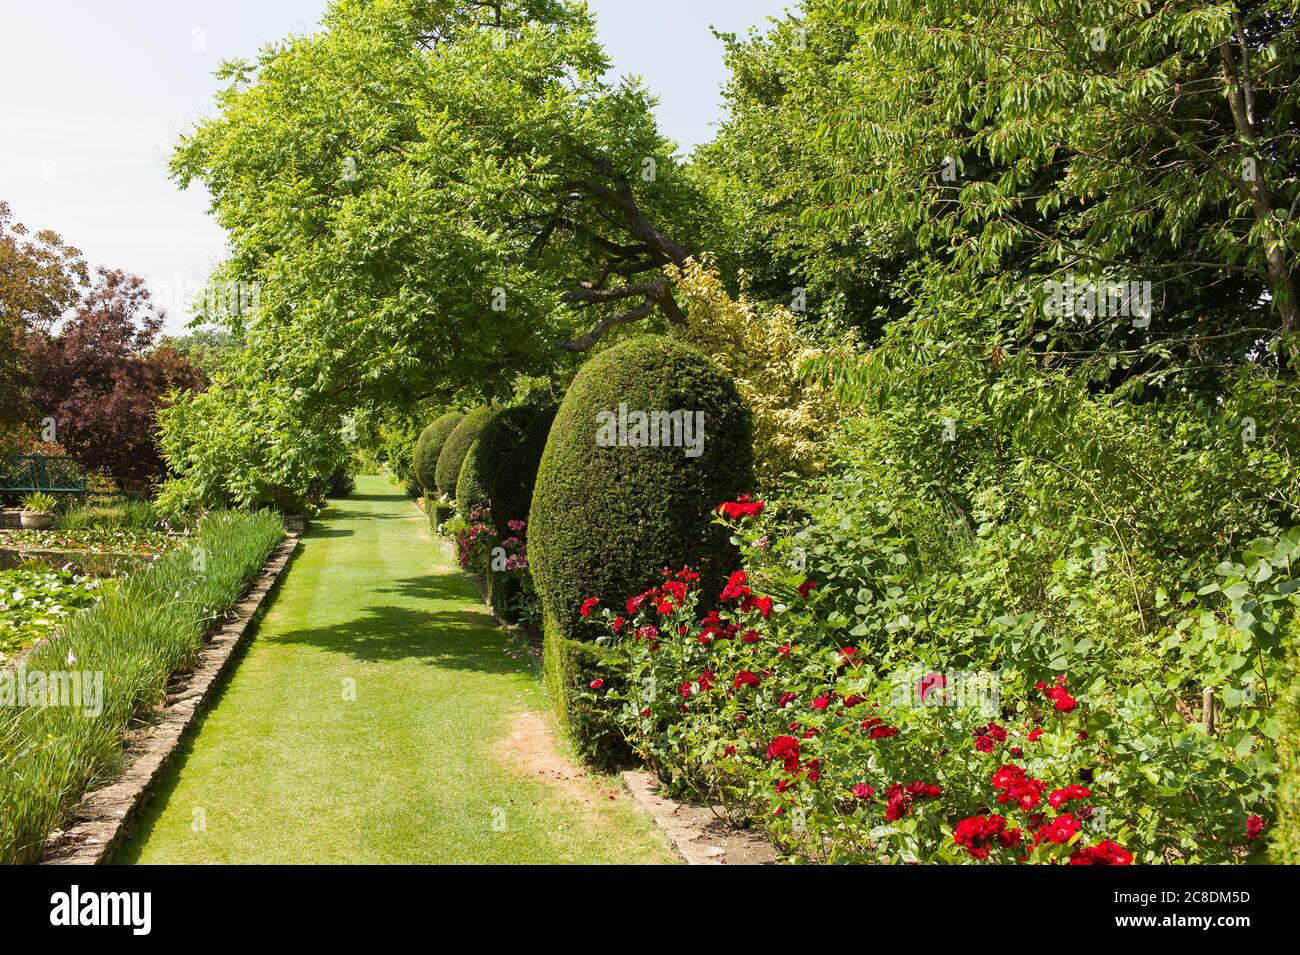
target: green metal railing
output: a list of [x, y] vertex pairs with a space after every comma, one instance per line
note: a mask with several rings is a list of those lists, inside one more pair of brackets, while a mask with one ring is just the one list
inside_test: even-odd
[[85, 494], [87, 485], [87, 474], [74, 458], [65, 456], [19, 455], [10, 458], [0, 474], [0, 492], [33, 492], [37, 491]]

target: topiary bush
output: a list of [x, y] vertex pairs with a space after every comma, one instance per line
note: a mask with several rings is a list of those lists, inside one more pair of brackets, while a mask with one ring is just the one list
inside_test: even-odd
[[469, 514], [477, 507], [491, 504], [495, 509], [495, 500], [490, 496], [496, 476], [506, 462], [517, 455], [523, 443], [527, 427], [536, 412], [532, 407], [520, 406], [498, 410], [483, 426], [464, 459], [458, 479], [456, 494], [457, 506], [461, 513]]
[[436, 489], [454, 500], [461, 468], [468, 452], [484, 426], [499, 411], [494, 405], [485, 405], [474, 409], [465, 415], [448, 436], [439, 453], [434, 473]]
[[514, 533], [509, 526], [510, 521], [527, 521], [538, 470], [558, 405], [552, 405], [536, 410], [526, 426], [522, 441], [514, 454], [505, 459], [497, 473], [490, 490], [493, 518], [500, 534], [505, 537]]
[[447, 440], [465, 417], [461, 412], [452, 411], [442, 415], [424, 429], [417, 440], [413, 456], [412, 471], [415, 482], [428, 497], [436, 490], [436, 465]]
[[[706, 593], [717, 594], [737, 559], [726, 529], [713, 521], [715, 507], [751, 488], [753, 473], [751, 416], [733, 380], [701, 353], [674, 339], [643, 335], [595, 355], [579, 372], [556, 414], [537, 475], [528, 530], [530, 564], [549, 625], [564, 639], [594, 637], [592, 629], [580, 627], [580, 607], [585, 598], [598, 597], [607, 607], [658, 582], [662, 568], [689, 565], [701, 573]], [[692, 447], [685, 447], [692, 429], [680, 428], [676, 447], [639, 443], [656, 435], [635, 414], [673, 412], [703, 413], [703, 431]], [[659, 431], [665, 430], [662, 418], [652, 419]]]

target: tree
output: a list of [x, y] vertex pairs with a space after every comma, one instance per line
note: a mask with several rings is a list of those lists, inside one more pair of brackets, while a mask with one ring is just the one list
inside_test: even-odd
[[12, 427], [31, 415], [28, 391], [32, 379], [22, 360], [27, 336], [34, 331], [47, 329], [77, 301], [87, 280], [86, 265], [79, 251], [68, 245], [53, 231], [43, 230], [31, 235], [22, 223], [13, 222], [10, 206], [0, 199], [0, 432]]
[[[1017, 349], [1052, 354], [1056, 364], [1100, 360], [1115, 367], [1111, 383], [1187, 370], [1191, 381], [1212, 382], [1221, 367], [1242, 363], [1253, 350], [1288, 349], [1296, 329], [1295, 254], [1300, 203], [1300, 150], [1294, 128], [1297, 67], [1296, 3], [1279, 0], [1126, 4], [1077, 0], [955, 0], [806, 0], [804, 19], [752, 44], [771, 80], [737, 80], [731, 148], [754, 150], [737, 136], [761, 126], [767, 102], [777, 120], [803, 115], [804, 124], [783, 137], [799, 150], [795, 171], [818, 170], [803, 187], [781, 169], [770, 194], [799, 212], [799, 227], [786, 229], [804, 268], [818, 274], [852, 275], [815, 236], [854, 237], [866, 266], [914, 249], [889, 279], [889, 296], [904, 303], [915, 336], [937, 344], [965, 336], [980, 343], [980, 361]], [[1046, 307], [1055, 281], [1108, 289], [1118, 282], [1150, 283], [1150, 315], [1074, 313]]]
[[675, 148], [654, 129], [650, 97], [634, 83], [611, 85], [599, 79], [608, 66], [585, 7], [567, 0], [513, 0], [479, 5], [408, 0], [376, 5], [340, 1], [331, 5], [322, 34], [271, 47], [254, 64], [227, 63], [222, 74], [232, 85], [218, 98], [219, 114], [182, 140], [173, 164], [180, 183], [202, 180], [213, 195], [213, 212], [232, 237], [230, 276], [259, 287], [257, 319], [249, 328], [250, 347], [265, 352], [257, 338], [265, 329], [290, 330], [296, 344], [277, 356], [264, 355], [268, 371], [324, 401], [415, 400], [496, 376], [506, 367], [544, 370], [564, 361], [558, 350], [588, 348], [610, 329], [657, 313], [681, 322], [661, 266], [686, 260], [689, 236], [702, 216], [698, 194], [671, 157]]
[[32, 333], [24, 356], [30, 371], [32, 400], [42, 415], [56, 419], [59, 442], [88, 469], [104, 471], [121, 483], [143, 483], [160, 477], [164, 467], [155, 441], [156, 415], [171, 391], [197, 389], [204, 383], [201, 374], [173, 347], [155, 345], [164, 320], [163, 313], [154, 309], [142, 278], [100, 268], [93, 287], [56, 330]]

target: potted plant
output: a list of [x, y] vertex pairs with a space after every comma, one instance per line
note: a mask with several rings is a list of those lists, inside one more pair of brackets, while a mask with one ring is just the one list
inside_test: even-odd
[[57, 500], [51, 495], [44, 492], [34, 492], [20, 499], [21, 515], [20, 514], [21, 525], [24, 529], [45, 530], [53, 527], [57, 517]]

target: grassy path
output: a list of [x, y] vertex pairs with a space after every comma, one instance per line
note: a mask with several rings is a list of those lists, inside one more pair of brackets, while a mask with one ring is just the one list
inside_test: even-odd
[[672, 859], [663, 841], [612, 782], [588, 779], [557, 751], [546, 699], [532, 662], [485, 612], [476, 589], [433, 542], [424, 516], [381, 477], [360, 478], [356, 496], [332, 505], [306, 538], [247, 654], [157, 794], [133, 839], [115, 861], [148, 863], [661, 862]]

